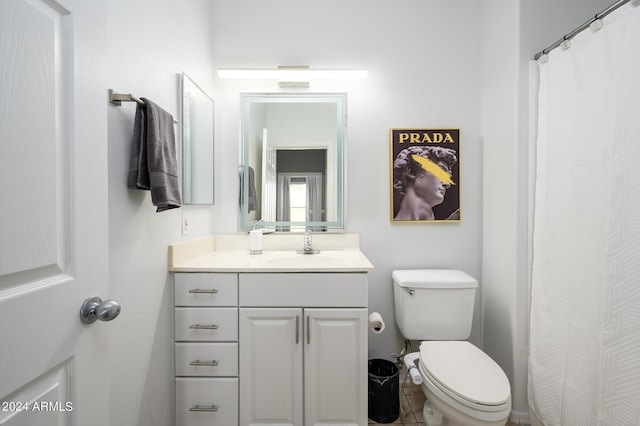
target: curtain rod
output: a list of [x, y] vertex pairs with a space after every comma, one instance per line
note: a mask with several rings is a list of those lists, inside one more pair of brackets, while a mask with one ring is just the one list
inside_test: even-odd
[[[561, 39], [555, 42], [547, 47], [541, 51], [535, 54], [534, 59], [536, 61], [542, 56], [548, 53], [552, 50], [556, 48], [566, 41], [571, 39], [584, 30], [588, 28], [594, 22], [606, 16], [617, 9], [630, 1], [630, 0], [619, 0], [613, 4], [606, 9], [601, 12], [596, 14], [595, 16], [566, 35]], [[631, 0], [635, 7], [640, 4], [640, 0]]]

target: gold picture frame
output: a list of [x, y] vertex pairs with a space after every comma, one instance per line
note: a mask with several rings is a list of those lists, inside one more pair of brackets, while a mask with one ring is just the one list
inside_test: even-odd
[[391, 177], [390, 206], [391, 221], [395, 223], [438, 222], [460, 222], [460, 169], [459, 165], [460, 153], [460, 129], [435, 129], [391, 128], [390, 134]]

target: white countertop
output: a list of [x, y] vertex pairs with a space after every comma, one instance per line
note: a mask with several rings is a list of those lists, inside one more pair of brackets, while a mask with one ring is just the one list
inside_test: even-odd
[[244, 234], [233, 235], [213, 236], [171, 245], [169, 253], [169, 270], [175, 272], [367, 272], [375, 268], [359, 249], [359, 238], [353, 234], [313, 235], [314, 249], [320, 249], [320, 254], [301, 254], [291, 245], [302, 243], [302, 235], [265, 235], [262, 255], [250, 255], [248, 248], [248, 237]]

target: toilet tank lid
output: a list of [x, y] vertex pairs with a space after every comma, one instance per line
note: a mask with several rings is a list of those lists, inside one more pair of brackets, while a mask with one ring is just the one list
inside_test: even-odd
[[463, 271], [450, 269], [412, 269], [410, 270], [394, 270], [392, 273], [393, 282], [402, 287], [423, 288], [476, 288], [478, 284], [477, 280]]

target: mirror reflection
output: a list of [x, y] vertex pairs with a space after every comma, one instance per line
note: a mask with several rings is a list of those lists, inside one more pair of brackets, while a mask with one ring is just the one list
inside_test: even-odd
[[214, 204], [214, 102], [187, 74], [181, 73], [181, 113], [183, 169], [182, 174], [183, 204]]
[[343, 195], [345, 120], [346, 94], [242, 94], [241, 98], [242, 112], [242, 151], [241, 226], [243, 230], [251, 229], [257, 220], [263, 228], [280, 232], [303, 231], [307, 228], [313, 231], [325, 231], [343, 228]]

